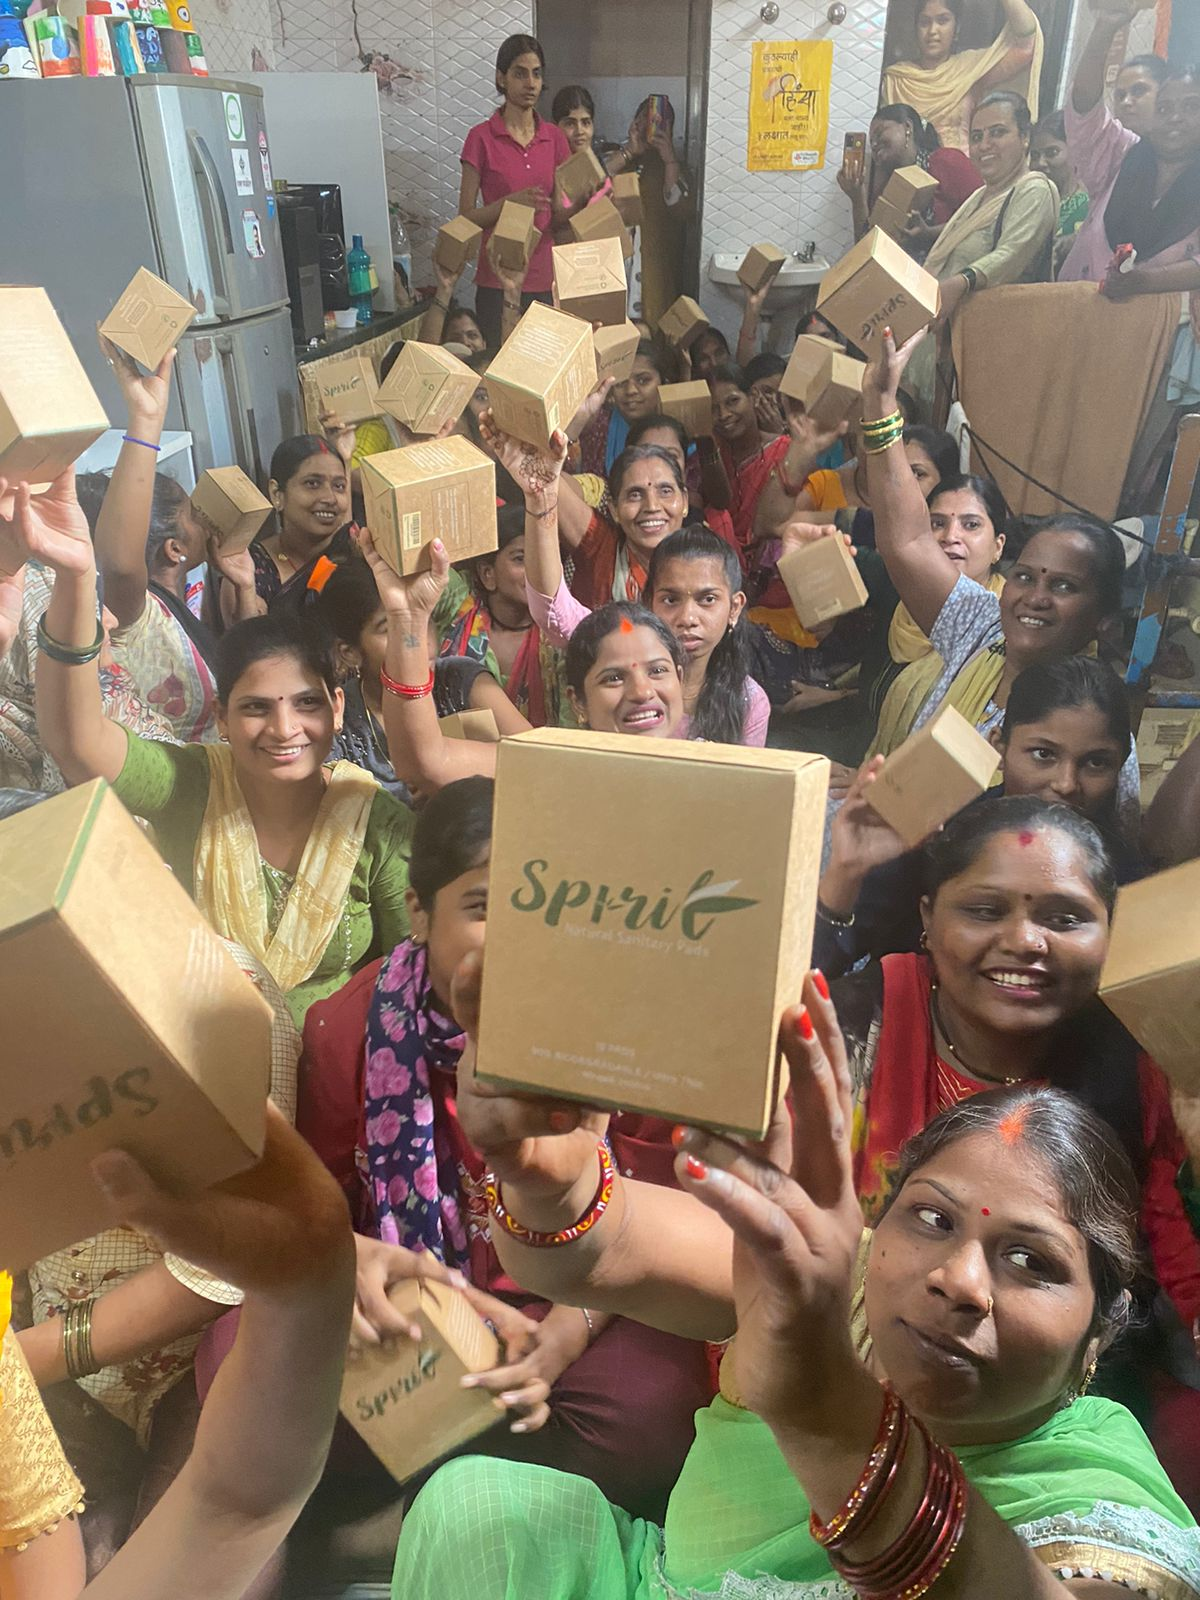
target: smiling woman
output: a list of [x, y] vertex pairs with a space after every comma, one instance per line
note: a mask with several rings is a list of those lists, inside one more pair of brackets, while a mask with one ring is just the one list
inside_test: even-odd
[[283, 604], [295, 608], [302, 604], [315, 564], [322, 555], [343, 553], [349, 550], [348, 526], [351, 506], [349, 469], [346, 463], [324, 438], [304, 434], [280, 443], [271, 460], [269, 494], [277, 517], [272, 531], [251, 545], [255, 590], [267, 609]]

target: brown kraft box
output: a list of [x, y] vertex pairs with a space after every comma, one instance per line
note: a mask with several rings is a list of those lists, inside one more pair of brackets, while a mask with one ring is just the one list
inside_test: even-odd
[[487, 1391], [460, 1388], [461, 1377], [490, 1370], [500, 1361], [499, 1341], [460, 1291], [443, 1285], [412, 1279], [399, 1282], [388, 1292], [391, 1303], [403, 1315], [419, 1323], [423, 1331], [419, 1345], [405, 1339], [366, 1349], [344, 1367], [340, 1407], [343, 1416], [397, 1481], [403, 1482], [500, 1421], [504, 1410]]
[[439, 726], [446, 737], [482, 743], [494, 743], [499, 741], [500, 735], [494, 712], [489, 708], [471, 709], [455, 714], [450, 714], [439, 719]]
[[865, 606], [868, 592], [846, 543], [840, 534], [830, 534], [803, 546], [785, 551], [776, 564], [802, 626], [810, 629]]
[[365, 355], [351, 355], [313, 364], [309, 369], [316, 383], [320, 408], [335, 414], [342, 423], [351, 425], [379, 416], [381, 409], [378, 397], [378, 382], [373, 364]]
[[1194, 860], [1119, 889], [1108, 953], [1099, 983], [1103, 1000], [1184, 1095], [1200, 1095], [1200, 916], [1200, 861]]
[[862, 386], [866, 371], [865, 364], [836, 349], [826, 353], [824, 362], [812, 382], [805, 400], [805, 411], [823, 426], [832, 428], [847, 420], [856, 421], [862, 417]]
[[146, 268], [140, 268], [109, 314], [100, 325], [100, 333], [152, 372], [156, 368], [197, 314], [194, 305]]
[[[130, 1151], [160, 1183], [190, 1191], [218, 1182], [251, 1165], [261, 1155], [269, 1075], [271, 1012], [124, 806], [102, 780], [94, 780], [0, 822], [0, 1013], [4, 1020], [4, 1047], [0, 1056], [0, 1252], [14, 1272], [47, 1254], [94, 1235], [109, 1212], [88, 1171], [92, 1158], [117, 1145]], [[64, 997], [62, 975], [69, 974], [69, 997]]]
[[818, 335], [801, 335], [797, 339], [786, 369], [780, 381], [780, 392], [795, 400], [805, 404], [813, 382], [821, 371], [829, 355], [833, 353], [844, 353], [841, 346], [834, 341]]
[[881, 353], [884, 327], [892, 327], [897, 347], [936, 318], [939, 305], [938, 281], [877, 227], [871, 230], [826, 274], [818, 294], [817, 310], [853, 344], [875, 358]]
[[213, 528], [222, 554], [237, 554], [247, 549], [271, 513], [271, 503], [239, 466], [207, 469], [201, 476], [190, 497], [192, 506]]
[[574, 154], [557, 167], [555, 175], [556, 187], [572, 205], [578, 205], [588, 200], [603, 187], [607, 179], [607, 174], [602, 164], [591, 148], [586, 148]]
[[965, 805], [986, 791], [1000, 763], [1000, 754], [954, 707], [947, 705], [889, 756], [864, 798], [900, 836], [907, 847], [912, 849]]
[[632, 322], [625, 321], [618, 324], [594, 329], [593, 337], [598, 383], [610, 377], [617, 383], [627, 380], [632, 372], [641, 338], [639, 331]]
[[613, 176], [612, 181], [612, 201], [627, 227], [632, 228], [642, 225], [644, 213], [639, 176], [638, 172], [626, 172]]
[[507, 271], [525, 272], [540, 237], [540, 231], [536, 224], [536, 213], [533, 208], [509, 199], [504, 201], [500, 215], [489, 239], [487, 248], [494, 265]]
[[688, 349], [709, 325], [709, 321], [697, 302], [689, 296], [684, 295], [679, 297], [665, 312], [659, 322], [659, 331], [673, 347]]
[[[761, 1138], [779, 1097], [777, 1030], [784, 1008], [798, 1001], [810, 953], [829, 767], [823, 756], [544, 728], [503, 740], [498, 747], [496, 799], [489, 888], [489, 952], [483, 983], [479, 1070], [489, 1081]], [[647, 814], [670, 821], [659, 829], [629, 829], [624, 818]]]
[[939, 181], [929, 172], [915, 164], [894, 171], [879, 197], [907, 217], [913, 213], [924, 210], [940, 186]]
[[750, 293], [758, 292], [772, 282], [782, 268], [787, 258], [785, 253], [771, 243], [762, 243], [751, 247], [738, 270], [739, 281]]
[[406, 342], [375, 396], [378, 408], [418, 434], [436, 434], [446, 423], [459, 418], [479, 383], [478, 375], [455, 355], [441, 346], [411, 340]]
[[695, 380], [686, 382], [661, 386], [659, 393], [659, 410], [681, 422], [693, 438], [714, 436], [712, 395], [706, 382]]
[[10, 488], [20, 481], [36, 485], [52, 482], [106, 430], [109, 424], [99, 400], [44, 289], [37, 287], [0, 286], [0, 476], [8, 479]]
[[438, 229], [434, 251], [434, 261], [448, 272], [460, 274], [478, 254], [483, 233], [482, 229], [465, 216], [458, 215]]
[[555, 302], [559, 308], [590, 323], [612, 325], [625, 324], [627, 317], [628, 289], [624, 258], [621, 253], [620, 241], [614, 238], [604, 238], [589, 242], [555, 247], [552, 252]]
[[516, 437], [544, 448], [555, 430], [565, 429], [597, 382], [592, 328], [577, 318], [534, 301], [490, 365], [484, 379], [497, 426]]
[[461, 436], [451, 435], [363, 458], [360, 471], [368, 524], [379, 552], [398, 574], [407, 575], [430, 568], [429, 544], [436, 538], [442, 541], [452, 562], [495, 551], [498, 545], [494, 462]]
[[569, 225], [574, 240], [579, 244], [611, 238], [619, 241], [623, 259], [633, 255], [633, 240], [611, 199], [604, 197], [594, 201], [571, 217]]
[[901, 243], [909, 221], [909, 214], [893, 205], [882, 195], [875, 203], [870, 212], [869, 227], [878, 228], [890, 238]]

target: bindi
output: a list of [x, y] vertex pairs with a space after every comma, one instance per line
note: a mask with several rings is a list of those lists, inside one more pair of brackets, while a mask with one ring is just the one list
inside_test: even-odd
[[991, 1214], [990, 1208], [986, 1207], [981, 1207], [981, 1215], [988, 1218]]
[[1034, 840], [1035, 836], [1032, 830], [1021, 830], [1018, 834], [1018, 843], [1023, 847], [1029, 846]]

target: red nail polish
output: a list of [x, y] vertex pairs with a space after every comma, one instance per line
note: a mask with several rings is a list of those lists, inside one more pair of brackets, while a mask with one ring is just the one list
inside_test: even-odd
[[804, 1042], [811, 1042], [815, 1036], [815, 1030], [810, 1016], [806, 1007], [801, 1007], [797, 1016], [797, 1028]]
[[812, 975], [814, 984], [818, 993], [824, 1001], [829, 1001], [830, 997], [830, 991], [828, 982], [823, 973], [820, 969], [813, 969]]
[[688, 1176], [697, 1181], [703, 1181], [708, 1178], [709, 1170], [706, 1164], [690, 1153], [686, 1158], [685, 1169]]
[[676, 1149], [680, 1148], [686, 1136], [687, 1130], [684, 1125], [677, 1125], [672, 1129], [671, 1136], [671, 1142]]

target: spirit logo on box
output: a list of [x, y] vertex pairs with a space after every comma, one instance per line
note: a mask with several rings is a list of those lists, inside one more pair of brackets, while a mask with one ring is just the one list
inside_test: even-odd
[[409, 1372], [375, 1396], [359, 1395], [354, 1402], [361, 1422], [369, 1422], [384, 1416], [389, 1406], [395, 1405], [424, 1385], [435, 1381], [438, 1375], [437, 1367], [442, 1352], [439, 1348], [428, 1347], [419, 1351], [415, 1364]]
[[670, 887], [665, 888], [647, 913], [650, 897], [628, 886], [615, 891], [606, 883], [592, 884], [585, 880], [560, 879], [551, 891], [542, 880], [550, 865], [544, 858], [526, 861], [522, 870], [528, 886], [513, 893], [510, 904], [518, 911], [543, 914], [548, 927], [558, 927], [565, 912], [575, 911], [591, 904], [586, 920], [597, 926], [603, 925], [606, 915], [613, 912], [630, 932], [651, 928], [665, 933], [678, 917], [680, 933], [686, 941], [697, 942], [703, 939], [720, 915], [758, 906], [758, 900], [730, 895], [741, 880], [714, 883], [711, 869], [699, 875], [683, 898], [674, 898]]
[[34, 1131], [37, 1118], [19, 1117], [0, 1129], [0, 1157], [11, 1164], [20, 1155], [47, 1148], [57, 1139], [69, 1137], [78, 1128], [88, 1129], [113, 1115], [116, 1100], [132, 1103], [139, 1118], [153, 1113], [159, 1103], [157, 1098], [143, 1091], [149, 1083], [152, 1074], [148, 1068], [135, 1068], [123, 1072], [109, 1083], [101, 1076], [92, 1077], [85, 1086], [87, 1098], [70, 1113], [60, 1101], [50, 1108], [38, 1131]]

